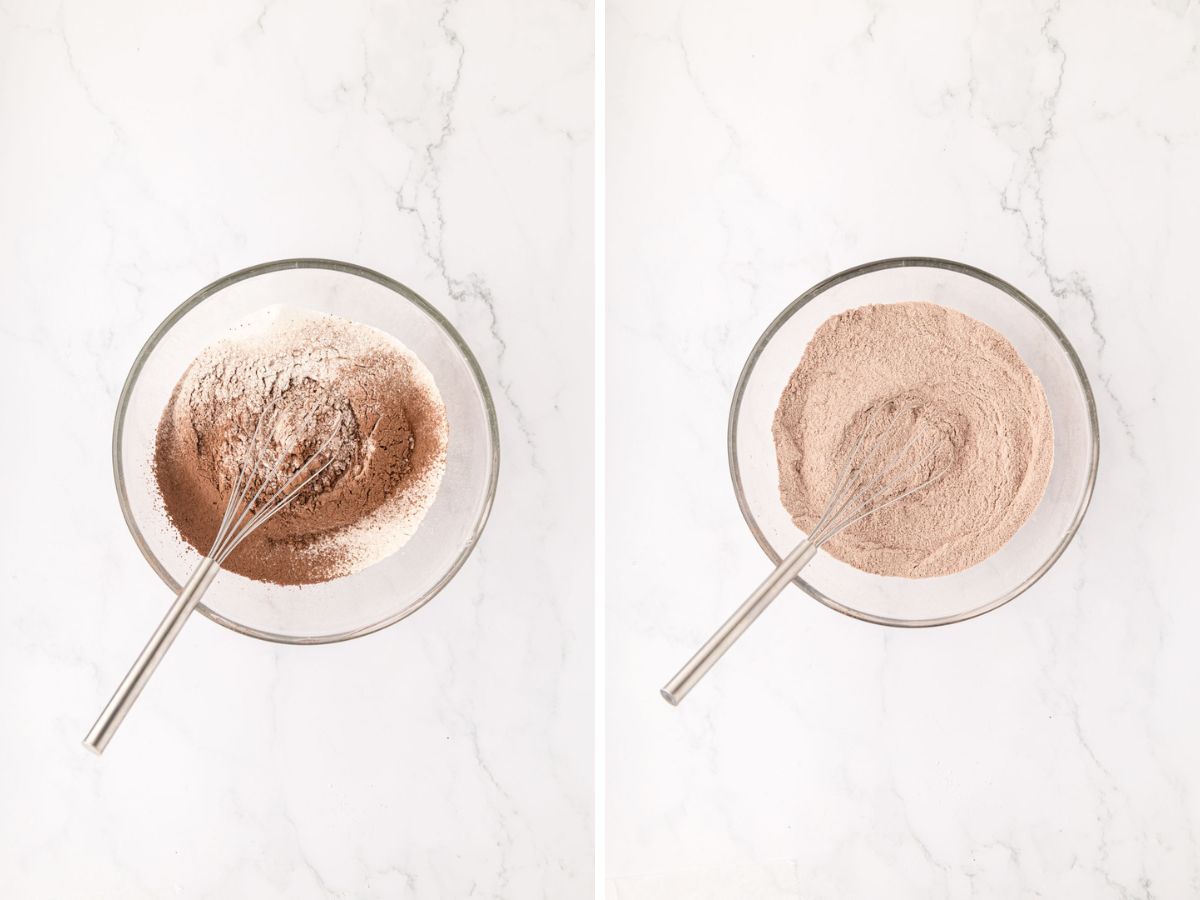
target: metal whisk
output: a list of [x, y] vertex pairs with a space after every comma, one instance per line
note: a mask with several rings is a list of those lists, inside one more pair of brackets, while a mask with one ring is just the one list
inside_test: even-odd
[[[924, 420], [920, 407], [910, 402], [891, 400], [873, 406], [844, 464], [820, 519], [812, 530], [661, 690], [662, 697], [676, 706], [814, 556], [822, 545], [859, 521], [926, 488], [942, 478], [953, 464], [955, 448], [950, 435]], [[932, 450], [922, 448], [920, 437], [932, 438]], [[882, 450], [898, 447], [889, 457]]]
[[321, 404], [318, 400], [301, 420], [303, 426], [280, 441], [276, 432], [281, 418], [278, 402], [267, 407], [260, 416], [251, 439], [245, 448], [240, 466], [215, 538], [209, 551], [188, 580], [84, 740], [84, 746], [98, 754], [102, 753], [187, 620], [231, 553], [252, 533], [294, 500], [299, 493], [333, 462], [333, 454], [326, 454], [342, 423], [340, 412], [326, 438], [298, 467], [288, 472], [283, 469], [285, 463], [304, 445]]

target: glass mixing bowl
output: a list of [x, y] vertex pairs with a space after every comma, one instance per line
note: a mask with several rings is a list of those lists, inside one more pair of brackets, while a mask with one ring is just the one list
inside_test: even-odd
[[965, 264], [930, 258], [901, 258], [868, 263], [833, 276], [811, 288], [782, 311], [756, 343], [742, 371], [732, 399], [728, 436], [730, 469], [739, 506], [752, 533], [775, 565], [804, 537], [780, 503], [772, 421], [781, 393], [817, 328], [831, 316], [859, 306], [924, 300], [960, 311], [996, 329], [1009, 340], [1042, 383], [1052, 415], [1054, 434], [1054, 463], [1044, 497], [1028, 521], [997, 554], [971, 568], [949, 576], [914, 580], [870, 575], [820, 552], [794, 581], [800, 588], [827, 606], [852, 617], [885, 625], [916, 627], [957, 623], [997, 608], [1028, 589], [1054, 564], [1076, 533], [1092, 495], [1099, 455], [1098, 421], [1093, 395], [1080, 361], [1064, 334], [1041, 308], [1021, 292], [992, 275]]
[[405, 618], [436, 595], [458, 571], [478, 541], [492, 505], [499, 466], [498, 429], [489, 389], [473, 354], [449, 322], [411, 289], [374, 271], [347, 263], [317, 259], [296, 259], [266, 263], [236, 272], [208, 285], [183, 303], [157, 328], [137, 356], [119, 398], [113, 433], [114, 475], [121, 508], [133, 538], [154, 570], [176, 594], [202, 556], [183, 541], [167, 518], [153, 478], [151, 463], [157, 425], [175, 384], [196, 355], [238, 321], [267, 306], [283, 304], [341, 316], [388, 332], [414, 352], [432, 373], [445, 404], [449, 427], [447, 467], [436, 499], [415, 534], [396, 554], [351, 576], [316, 585], [282, 586], [254, 581], [229, 572], [221, 573], [198, 608], [204, 615], [240, 633], [272, 641], [303, 644], [334, 642], [368, 634]]

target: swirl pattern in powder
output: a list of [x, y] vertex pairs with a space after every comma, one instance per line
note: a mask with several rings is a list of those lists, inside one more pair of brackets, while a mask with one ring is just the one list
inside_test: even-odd
[[782, 394], [773, 425], [782, 503], [798, 527], [808, 533], [819, 519], [849, 448], [860, 433], [867, 410], [901, 397], [931, 423], [954, 437], [955, 451], [952, 466], [934, 484], [858, 522], [823, 547], [835, 557], [869, 573], [917, 578], [952, 574], [979, 563], [1001, 549], [1033, 513], [1045, 490], [1053, 463], [1053, 427], [1042, 385], [1006, 339], [993, 329], [957, 311], [927, 303], [911, 302], [860, 307], [829, 318], [816, 332]]

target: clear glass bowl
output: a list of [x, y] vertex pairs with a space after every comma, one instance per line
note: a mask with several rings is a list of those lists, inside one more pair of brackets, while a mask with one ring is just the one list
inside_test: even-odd
[[894, 626], [922, 627], [962, 621], [1000, 607], [1033, 585], [1058, 560], [1080, 525], [1094, 489], [1099, 453], [1098, 423], [1093, 395], [1079, 359], [1063, 333], [1040, 307], [1018, 290], [986, 272], [964, 264], [932, 258], [897, 258], [870, 263], [836, 274], [806, 291], [775, 319], [754, 346], [740, 376], [732, 399], [728, 436], [730, 468], [738, 503], [752, 533], [775, 564], [803, 538], [780, 502], [772, 420], [783, 389], [817, 328], [830, 317], [857, 306], [924, 300], [957, 310], [993, 327], [1007, 338], [1042, 382], [1053, 419], [1054, 463], [1045, 495], [1029, 520], [999, 552], [976, 566], [950, 576], [914, 580], [884, 577], [863, 572], [820, 552], [795, 580], [799, 587], [830, 608], [862, 620]]
[[175, 593], [202, 557], [181, 539], [167, 518], [153, 478], [151, 463], [156, 427], [175, 384], [196, 355], [238, 321], [264, 307], [281, 303], [344, 317], [388, 332], [412, 350], [432, 372], [445, 404], [449, 426], [447, 468], [437, 496], [416, 533], [398, 553], [354, 575], [321, 584], [287, 587], [257, 582], [229, 572], [221, 573], [198, 608], [204, 615], [240, 633], [272, 641], [303, 644], [332, 642], [365, 635], [401, 620], [426, 603], [451, 580], [478, 541], [492, 505], [499, 467], [498, 429], [489, 389], [471, 351], [446, 319], [411, 289], [376, 272], [352, 264], [320, 259], [296, 259], [266, 263], [236, 272], [209, 285], [184, 302], [157, 328], [137, 356], [119, 398], [113, 433], [113, 464], [118, 497], [128, 527], [145, 558]]

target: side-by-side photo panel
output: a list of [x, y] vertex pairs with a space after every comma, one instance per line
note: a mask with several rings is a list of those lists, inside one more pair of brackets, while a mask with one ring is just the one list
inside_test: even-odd
[[616, 899], [1185, 896], [1194, 889], [1197, 731], [1189, 724], [1198, 669], [1186, 636], [1197, 623], [1183, 562], [1199, 535], [1183, 454], [1195, 443], [1192, 258], [1200, 221], [1184, 199], [1200, 189], [1198, 10], [1136, 1], [1098, 10], [1071, 3], [1010, 6], [610, 1], [607, 18], [607, 402], [606, 889]]
[[30, 900], [69, 898], [591, 898], [594, 887], [594, 12], [589, 3], [357, 2], [324, 8], [286, 2], [193, 5], [4, 3], [0, 11], [0, 248], [8, 316], [0, 337], [10, 487], [0, 524], [0, 769], [0, 896]]

